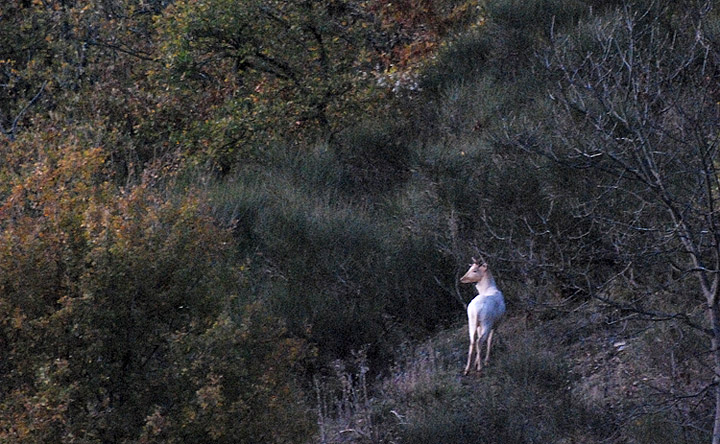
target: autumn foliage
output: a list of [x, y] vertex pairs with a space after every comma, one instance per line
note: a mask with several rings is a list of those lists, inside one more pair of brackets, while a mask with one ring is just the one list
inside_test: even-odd
[[[227, 231], [217, 227], [200, 192], [171, 195], [173, 171], [148, 167], [139, 182], [119, 188], [108, 175], [107, 155], [101, 147], [89, 147], [69, 133], [48, 131], [40, 139], [24, 139], [5, 147], [7, 153], [34, 152], [34, 157], [8, 166], [2, 204], [2, 239], [0, 251], [1, 329], [3, 390], [0, 438], [6, 442], [145, 441], [185, 442], [190, 437], [208, 442], [236, 442], [243, 437], [267, 435], [268, 441], [284, 441], [283, 433], [307, 433], [302, 404], [279, 402], [297, 396], [287, 372], [308, 353], [301, 341], [285, 337], [281, 325], [251, 299], [243, 285], [243, 268], [232, 262], [232, 240]], [[295, 416], [299, 417], [296, 428], [270, 432], [264, 424]]]
[[[0, 1], [0, 443], [173, 443], [586, 442], [695, 442], [711, 436], [720, 354], [708, 338], [720, 331], [707, 322], [718, 318], [720, 243], [717, 221], [720, 15], [714, 2], [650, 0], [8, 0]], [[478, 380], [459, 379], [465, 342], [463, 305], [472, 295], [455, 276], [478, 252], [488, 259], [508, 302], [508, 321], [499, 330], [497, 361]], [[711, 298], [697, 298], [701, 287]]]

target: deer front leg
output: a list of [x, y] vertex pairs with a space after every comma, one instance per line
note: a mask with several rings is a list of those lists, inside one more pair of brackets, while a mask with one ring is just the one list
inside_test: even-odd
[[469, 347], [467, 364], [466, 365], [464, 371], [464, 375], [468, 375], [470, 368], [472, 360], [472, 355], [474, 347], [474, 344], [471, 343]]
[[469, 372], [471, 364], [473, 351], [475, 346], [476, 341], [475, 340], [474, 335], [471, 334], [470, 344], [469, 346], [467, 363], [465, 368], [464, 371], [464, 375], [467, 375]]
[[469, 338], [470, 342], [468, 350], [468, 357], [466, 366], [464, 370], [464, 374], [466, 375], [469, 373], [472, 359], [473, 350], [477, 344], [478, 336], [478, 330], [477, 313], [469, 308], [468, 309], [468, 330]]
[[476, 354], [475, 363], [476, 369], [479, 373], [482, 369], [482, 347], [483, 343], [482, 336], [479, 335], [478, 334], [479, 338], [476, 342]]

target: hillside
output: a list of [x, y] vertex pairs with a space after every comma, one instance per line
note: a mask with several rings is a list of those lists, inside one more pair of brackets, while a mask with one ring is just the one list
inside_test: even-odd
[[[345, 362], [337, 362], [333, 373], [317, 381], [319, 431], [312, 442], [358, 443], [393, 442], [433, 443], [443, 442], [474, 443], [542, 442], [569, 443], [625, 442], [636, 443], [706, 442], [708, 433], [698, 425], [707, 421], [712, 402], [703, 395], [708, 390], [701, 382], [702, 367], [692, 362], [697, 356], [673, 340], [680, 332], [675, 326], [633, 327], [626, 317], [597, 306], [584, 306], [554, 314], [558, 317], [531, 320], [521, 315], [510, 316], [499, 328], [490, 365], [480, 374], [462, 375], [467, 343], [467, 327], [448, 329], [419, 344], [402, 346], [389, 373], [375, 382], [367, 376], [369, 367], [363, 353]], [[662, 346], [674, 341], [668, 352]]]
[[[229, 443], [720, 443], [720, 318], [720, 174], [720, 11], [712, 1], [483, 0], [317, 1], [152, 0], [8, 1], [0, 9], [0, 443], [176, 442]], [[457, 282], [473, 255], [486, 258], [508, 303], [490, 365], [479, 375], [461, 376], [468, 343], [464, 309], [474, 290]]]

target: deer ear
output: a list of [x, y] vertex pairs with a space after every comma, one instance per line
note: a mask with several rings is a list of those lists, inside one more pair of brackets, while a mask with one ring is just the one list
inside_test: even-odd
[[471, 258], [474, 264], [479, 264], [478, 260], [474, 257]]

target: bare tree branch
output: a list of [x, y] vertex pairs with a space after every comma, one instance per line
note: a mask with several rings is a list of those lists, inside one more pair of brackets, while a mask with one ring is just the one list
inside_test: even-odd
[[0, 114], [0, 131], [7, 136], [10, 141], [14, 141], [16, 136], [17, 127], [20, 121], [20, 120], [27, 111], [40, 97], [44, 91], [49, 81], [45, 80], [39, 89], [32, 99], [28, 101], [25, 105], [10, 123], [9, 129], [4, 127], [3, 123], [2, 114]]

